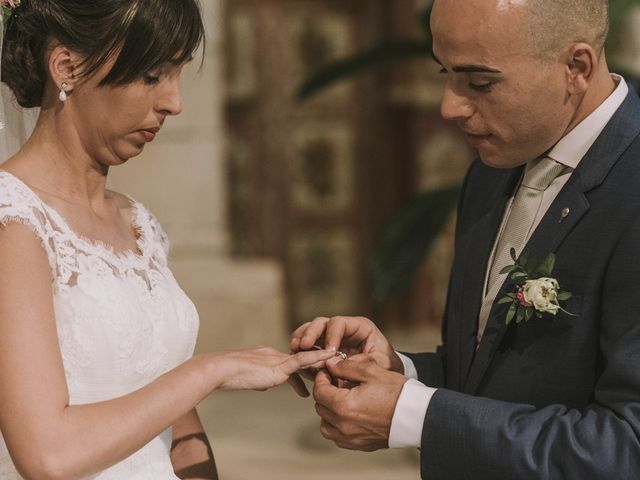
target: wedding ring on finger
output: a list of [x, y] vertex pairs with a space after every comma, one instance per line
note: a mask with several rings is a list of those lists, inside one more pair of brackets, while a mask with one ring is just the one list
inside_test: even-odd
[[[339, 350], [335, 352], [335, 356], [337, 356], [341, 357], [342, 360], [346, 360], [347, 358], [347, 354]], [[324, 350], [324, 348], [318, 345], [313, 344], [312, 349], [320, 350]]]

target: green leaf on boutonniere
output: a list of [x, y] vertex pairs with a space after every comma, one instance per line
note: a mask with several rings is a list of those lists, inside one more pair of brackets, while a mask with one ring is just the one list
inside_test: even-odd
[[529, 276], [526, 273], [522, 272], [516, 272], [511, 275], [511, 276], [512, 279], [525, 278]]
[[564, 301], [568, 300], [573, 297], [572, 296], [571, 292], [563, 291], [559, 293], [558, 292], [557, 299], [559, 301]]
[[514, 264], [510, 265], [509, 265], [501, 269], [499, 273], [502, 274], [507, 274], [519, 269], [519, 266]]
[[517, 309], [517, 307], [515, 303], [513, 304], [512, 304], [507, 313], [506, 318], [506, 324], [508, 325], [512, 320], [516, 313]]
[[526, 309], [522, 307], [518, 307], [517, 309], [516, 316], [516, 323], [521, 323], [524, 318], [525, 318], [526, 312], [527, 309]]
[[525, 321], [529, 321], [531, 318], [533, 314], [533, 309], [530, 308], [525, 310]]
[[509, 296], [505, 296], [497, 302], [497, 305], [503, 304], [510, 303], [514, 301], [514, 298], [513, 298]]
[[555, 264], [555, 254], [550, 253], [537, 269], [536, 272], [535, 277], [550, 277], [553, 271]]
[[513, 261], [517, 263], [516, 252], [517, 251], [513, 248], [511, 248], [510, 251], [510, 255]]
[[521, 254], [519, 260], [518, 258], [518, 263], [525, 271], [530, 257], [529, 252], [529, 251], [525, 249]]

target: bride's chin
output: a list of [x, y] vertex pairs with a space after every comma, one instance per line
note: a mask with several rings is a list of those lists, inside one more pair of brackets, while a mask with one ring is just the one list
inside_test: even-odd
[[118, 149], [114, 148], [111, 152], [111, 157], [109, 160], [110, 164], [114, 166], [126, 163], [130, 159], [140, 155], [144, 151], [145, 144], [130, 144]]

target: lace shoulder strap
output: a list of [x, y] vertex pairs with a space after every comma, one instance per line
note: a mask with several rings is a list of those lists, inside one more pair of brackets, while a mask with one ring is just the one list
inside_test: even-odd
[[56, 267], [54, 239], [54, 232], [42, 202], [29, 188], [16, 177], [7, 172], [0, 171], [0, 225], [6, 226], [11, 223], [20, 223], [29, 227], [40, 239], [53, 271]]
[[153, 258], [161, 264], [166, 266], [170, 248], [170, 243], [167, 235], [157, 218], [143, 205], [132, 198], [128, 197], [135, 207], [137, 214], [136, 224], [143, 238], [144, 250], [150, 253]]

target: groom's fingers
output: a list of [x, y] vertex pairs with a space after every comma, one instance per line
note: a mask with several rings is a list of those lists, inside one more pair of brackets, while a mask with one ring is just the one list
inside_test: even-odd
[[360, 354], [363, 350], [363, 346], [374, 330], [375, 326], [370, 320], [364, 317], [355, 317], [337, 316], [331, 318], [327, 323], [325, 329], [325, 343], [324, 345], [326, 349], [347, 350], [351, 350], [355, 349]]
[[294, 346], [296, 346], [298, 350], [310, 350], [324, 335], [326, 326], [330, 319], [326, 317], [317, 317], [317, 318], [297, 329], [292, 336], [291, 348], [295, 351]]
[[313, 391], [313, 396], [316, 402], [329, 408], [336, 402], [340, 400], [339, 399], [343, 390], [333, 385], [331, 376], [327, 370], [320, 370], [316, 376]]
[[375, 370], [380, 368], [376, 362], [371, 357], [359, 355], [357, 360], [348, 359], [344, 361], [336, 357], [331, 359], [326, 362], [326, 367], [332, 377], [357, 383], [361, 383], [365, 382], [375, 375]]
[[300, 350], [300, 341], [304, 333], [311, 323], [312, 322], [307, 322], [295, 329], [291, 336], [290, 344], [290, 348], [292, 352], [296, 352]]
[[337, 428], [332, 424], [323, 419], [321, 422], [320, 429], [321, 435], [326, 439], [334, 441], [339, 438], [340, 434]]
[[309, 396], [310, 394], [303, 381], [298, 374], [292, 374], [287, 381], [298, 395], [305, 398]]
[[316, 412], [324, 422], [327, 422], [332, 425], [337, 425], [341, 419], [333, 411], [323, 405], [316, 403], [315, 408]]
[[347, 317], [334, 317], [328, 321], [325, 328], [325, 348], [331, 350], [339, 350], [344, 339], [348, 324]]

